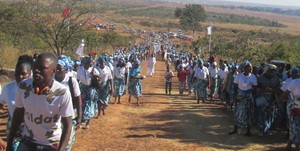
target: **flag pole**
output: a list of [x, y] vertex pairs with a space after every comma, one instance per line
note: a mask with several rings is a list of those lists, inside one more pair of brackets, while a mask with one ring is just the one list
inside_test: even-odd
[[211, 34], [212, 28], [211, 30], [212, 26], [212, 23], [210, 23], [210, 27], [209, 40], [209, 54], [211, 50]]

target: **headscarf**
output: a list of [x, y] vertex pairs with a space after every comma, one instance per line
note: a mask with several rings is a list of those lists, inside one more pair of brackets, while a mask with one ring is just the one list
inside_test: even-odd
[[204, 62], [202, 58], [199, 58], [198, 61], [199, 62], [202, 64], [204, 64]]
[[97, 59], [97, 63], [101, 63], [106, 61], [105, 60], [104, 57], [100, 57]]
[[86, 56], [80, 61], [84, 64], [91, 63], [93, 61], [92, 57], [88, 56]]
[[135, 77], [141, 72], [140, 61], [138, 60], [137, 59], [134, 63], [134, 64], [130, 71], [130, 76]]
[[74, 65], [80, 65], [81, 64], [80, 60], [74, 60]]
[[62, 59], [59, 59], [58, 62], [58, 64], [65, 68], [65, 69], [68, 74], [69, 70], [70, 72], [69, 63]]
[[293, 67], [291, 71], [295, 71], [299, 72], [300, 70], [298, 67]]

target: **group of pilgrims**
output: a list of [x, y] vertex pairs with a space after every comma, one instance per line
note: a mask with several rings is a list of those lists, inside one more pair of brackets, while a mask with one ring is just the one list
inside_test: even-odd
[[[139, 106], [140, 102], [139, 98], [142, 94], [142, 85], [141, 80], [147, 77], [141, 74], [141, 61], [145, 61], [148, 57], [152, 58], [152, 63], [149, 62], [149, 76], [154, 75], [155, 59], [154, 51], [151, 53], [149, 44], [142, 43], [129, 49], [117, 49], [114, 54], [102, 54], [98, 57], [92, 53], [79, 59], [73, 60], [69, 56], [61, 55], [56, 57], [54, 54], [48, 53], [35, 54], [34, 56], [27, 55], [23, 55], [19, 57], [15, 68], [14, 81], [8, 83], [1, 88], [0, 103], [3, 108], [8, 110], [7, 134], [9, 150], [27, 150], [50, 150], [60, 148], [62, 141], [51, 139], [60, 139], [56, 136], [63, 137], [64, 130], [60, 131], [56, 131], [66, 126], [61, 118], [67, 115], [72, 115], [72, 129], [65, 150], [71, 150], [73, 144], [75, 140], [75, 133], [77, 129], [82, 129], [86, 130], [90, 129], [90, 121], [93, 119], [98, 119], [101, 114], [105, 115], [107, 107], [111, 104], [121, 104], [121, 97], [128, 93], [128, 103], [131, 104], [132, 97], [136, 98], [136, 105]], [[32, 113], [26, 110], [28, 106], [23, 103], [28, 99], [40, 99], [38, 102], [36, 107], [31, 107]], [[49, 78], [53, 82], [50, 86], [40, 87], [35, 82]], [[15, 124], [16, 115], [20, 113], [19, 108], [25, 108], [24, 116], [16, 116], [23, 122]], [[58, 110], [52, 111], [54, 101], [60, 111], [61, 117], [54, 115]], [[52, 62], [57, 62], [52, 72], [46, 72]], [[69, 90], [72, 102], [66, 102], [67, 98], [65, 88]], [[40, 115], [35, 115], [33, 110], [37, 110], [37, 112], [48, 112]], [[44, 103], [44, 99], [48, 103], [41, 105], [44, 107], [38, 108], [39, 102]], [[61, 98], [62, 103], [55, 102], [56, 98]], [[0, 146], [2, 148], [3, 141], [1, 139]], [[33, 125], [42, 125], [38, 128]], [[26, 121], [30, 122], [29, 127]], [[114, 97], [113, 102], [109, 102]], [[72, 112], [68, 108], [72, 107]], [[40, 111], [45, 107], [45, 111]], [[49, 114], [54, 117], [49, 117]], [[45, 84], [43, 82], [39, 85]]]
[[287, 150], [292, 150], [295, 144], [295, 150], [299, 150], [300, 136], [300, 68], [296, 66], [292, 68], [291, 64], [285, 64], [281, 62], [276, 65], [263, 63], [257, 66], [253, 66], [248, 59], [239, 64], [232, 62], [228, 62], [221, 59], [217, 62], [213, 55], [209, 56], [206, 61], [203, 57], [184, 55], [179, 57], [176, 61], [171, 61], [170, 57], [166, 61], [167, 67], [165, 72], [166, 84], [165, 90], [166, 94], [171, 94], [172, 77], [176, 74], [170, 68], [172, 65], [177, 73], [177, 77], [179, 84], [179, 96], [185, 92], [189, 95], [193, 94], [198, 103], [203, 102], [219, 100], [228, 108], [232, 109], [234, 117], [233, 130], [228, 133], [230, 135], [238, 134], [240, 128], [246, 131], [245, 136], [252, 136], [251, 129], [257, 129], [259, 136], [272, 135], [272, 130], [278, 129], [287, 131], [288, 136]]
[[[64, 55], [58, 56], [56, 71], [54, 76], [54, 80], [62, 84], [69, 89], [72, 97], [73, 112], [72, 121], [73, 126], [68, 144], [65, 150], [70, 150], [74, 142], [76, 129], [81, 128], [87, 130], [91, 128], [90, 122], [93, 118], [97, 119], [101, 114], [105, 115], [107, 109], [110, 104], [121, 104], [122, 98], [125, 94], [129, 94], [128, 101], [130, 104], [132, 96], [136, 99], [136, 105], [140, 105], [140, 97], [142, 94], [142, 81], [146, 76], [141, 74], [141, 61], [147, 61], [148, 69], [147, 76], [152, 77], [155, 73], [156, 58], [160, 58], [166, 62], [166, 71], [164, 77], [166, 81], [165, 90], [166, 95], [172, 95], [172, 84], [175, 77], [178, 79], [179, 85], [178, 95], [186, 94], [194, 97], [198, 104], [216, 100], [220, 100], [233, 111], [234, 119], [234, 128], [228, 135], [238, 134], [239, 129], [246, 129], [246, 136], [252, 136], [251, 129], [256, 128], [261, 132], [260, 135], [269, 135], [272, 130], [281, 123], [280, 127], [285, 127], [289, 135], [287, 149], [292, 149], [293, 143], [299, 151], [300, 135], [300, 69], [297, 67], [292, 67], [288, 64], [284, 66], [277, 66], [273, 64], [263, 64], [253, 67], [251, 63], [247, 60], [239, 64], [215, 59], [213, 55], [206, 58], [177, 50], [177, 45], [162, 44], [154, 43], [154, 52], [148, 42], [145, 42], [128, 49], [122, 49], [116, 50], [114, 54], [102, 54], [98, 57], [93, 55], [85, 56], [77, 60], [73, 60], [69, 57]], [[35, 57], [25, 55], [19, 57], [15, 70], [15, 81], [8, 83], [2, 88], [2, 92], [0, 96], [0, 103], [7, 105], [8, 111], [7, 134], [12, 126], [11, 119], [14, 113], [17, 88], [21, 81], [32, 77], [32, 71], [36, 65]], [[14, 139], [13, 147], [15, 151], [23, 137], [22, 131], [24, 128], [24, 124], [20, 124], [22, 125]], [[47, 90], [34, 90], [38, 93], [47, 95]], [[110, 101], [113, 96], [112, 103]]]

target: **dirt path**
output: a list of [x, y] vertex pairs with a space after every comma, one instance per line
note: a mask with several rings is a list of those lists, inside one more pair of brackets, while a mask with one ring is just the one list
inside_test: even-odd
[[[126, 94], [122, 99], [122, 105], [110, 105], [105, 116], [91, 121], [91, 130], [85, 130], [81, 129], [77, 130], [75, 143], [73, 147], [73, 151], [143, 151], [171, 151], [218, 150], [262, 150], [277, 151], [284, 150], [286, 140], [285, 133], [274, 131], [273, 136], [258, 137], [255, 130], [252, 137], [247, 137], [243, 136], [243, 132], [234, 136], [228, 136], [227, 133], [233, 128], [232, 125], [233, 118], [232, 113], [229, 109], [224, 108], [222, 104], [217, 101], [197, 104], [195, 99], [191, 96], [179, 96], [177, 83], [173, 84], [174, 88], [171, 95], [164, 95], [164, 80], [163, 75], [165, 70], [165, 66], [164, 62], [158, 61], [156, 67], [156, 72], [153, 77], [149, 77], [143, 80], [143, 96], [141, 97], [142, 103], [139, 107], [135, 105], [135, 99], [132, 100], [132, 104], [127, 103], [128, 96]], [[6, 136], [5, 129], [7, 113], [3, 110], [0, 110], [0, 135], [3, 139]], [[142, 73], [146, 74], [146, 61], [141, 64], [143, 68]]]
[[[110, 105], [107, 111], [107, 115], [103, 116], [99, 119], [92, 120], [90, 130], [78, 130], [76, 136], [76, 141], [73, 147], [73, 151], [94, 150], [104, 150], [108, 151], [113, 150], [117, 151], [124, 150], [139, 150], [143, 151], [156, 150], [185, 150], [189, 151], [196, 150], [283, 150], [285, 142], [285, 137], [282, 132], [273, 134], [272, 136], [258, 137], [254, 131], [254, 136], [250, 137], [243, 136], [243, 132], [234, 136], [228, 136], [227, 134], [232, 128], [232, 113], [228, 109], [224, 108], [222, 104], [217, 102], [197, 104], [192, 96], [179, 96], [177, 89], [174, 88], [172, 92], [175, 95], [164, 95], [164, 80], [163, 76], [165, 69], [164, 62], [158, 62], [155, 76], [147, 78], [143, 82], [143, 88], [142, 105], [138, 107], [134, 104], [127, 104], [128, 95], [122, 97], [122, 105]], [[143, 73], [146, 73], [146, 62], [142, 62]]]

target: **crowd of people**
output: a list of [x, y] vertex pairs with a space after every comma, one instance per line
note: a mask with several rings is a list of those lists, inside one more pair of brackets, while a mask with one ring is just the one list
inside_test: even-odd
[[[172, 84], [175, 77], [179, 83], [178, 95], [186, 94], [194, 97], [198, 104], [216, 100], [220, 100], [233, 111], [234, 118], [234, 129], [227, 134], [233, 135], [238, 133], [239, 129], [246, 129], [245, 136], [252, 136], [251, 129], [258, 128], [262, 136], [270, 134], [270, 130], [276, 127], [287, 128], [289, 135], [287, 149], [292, 149], [293, 143], [299, 151], [300, 135], [300, 86], [300, 69], [289, 65], [281, 66], [270, 64], [263, 64], [253, 67], [249, 61], [238, 64], [221, 60], [217, 60], [212, 56], [206, 58], [176, 50], [177, 46], [162, 42], [155, 42], [153, 48], [151, 43], [146, 41], [128, 49], [116, 50], [114, 54], [102, 54], [98, 57], [90, 55], [74, 61], [70, 57], [62, 55], [57, 57], [50, 53], [42, 53], [33, 57], [26, 55], [20, 56], [15, 68], [15, 80], [5, 85], [2, 90], [0, 97], [0, 104], [6, 104], [8, 109], [7, 136], [7, 150], [71, 150], [75, 137], [76, 129], [81, 128], [87, 130], [91, 128], [90, 121], [96, 119], [105, 114], [110, 104], [122, 104], [122, 96], [129, 94], [128, 100], [130, 104], [133, 96], [136, 100], [136, 105], [141, 105], [142, 85], [141, 80], [147, 77], [141, 74], [141, 61], [147, 61], [147, 76], [151, 77], [155, 75], [155, 66], [157, 57], [160, 56], [166, 63], [166, 70], [164, 76], [166, 84], [165, 89], [166, 95], [172, 95]], [[110, 102], [112, 96], [114, 101]]]
[[206, 61], [203, 57], [183, 55], [174, 61], [169, 61], [170, 59], [166, 59], [167, 66], [165, 74], [166, 84], [165, 90], [167, 94], [171, 94], [172, 79], [175, 74], [170, 70], [170, 66], [174, 66], [174, 69], [177, 74], [179, 85], [179, 95], [184, 94], [186, 89], [188, 95], [194, 94], [197, 103], [218, 100], [222, 101], [226, 107], [230, 108], [233, 112], [234, 118], [234, 129], [228, 133], [230, 135], [237, 134], [240, 128], [246, 130], [245, 136], [252, 136], [251, 129], [256, 128], [259, 132], [259, 136], [271, 135], [271, 130], [276, 129], [287, 130], [289, 137], [287, 146], [287, 150], [292, 150], [292, 144], [295, 145], [296, 150], [299, 150], [300, 136], [300, 96], [300, 85], [299, 81], [300, 73], [300, 69], [296, 66], [292, 68], [290, 64], [263, 64], [253, 67], [251, 63], [247, 60], [242, 63], [238, 64], [221, 60], [217, 63], [214, 57], [210, 56]]
[[[99, 57], [91, 56], [85, 56], [78, 60], [72, 60], [70, 57], [62, 55], [58, 57], [51, 53], [43, 53], [33, 56], [26, 55], [20, 56], [15, 68], [15, 80], [5, 85], [2, 89], [0, 97], [0, 103], [4, 105], [8, 110], [7, 135], [7, 147], [1, 140], [0, 145], [8, 150], [26, 150], [30, 151], [35, 150], [47, 151], [58, 150], [71, 150], [72, 144], [74, 143], [76, 130], [80, 128], [86, 130], [90, 129], [90, 120], [99, 118], [100, 115], [104, 115], [110, 103], [111, 97], [115, 97], [113, 104], [121, 104], [121, 97], [128, 92], [129, 98], [128, 102], [131, 103], [132, 96], [137, 99], [136, 105], [140, 105], [140, 98], [142, 91], [142, 85], [141, 80], [147, 77], [141, 74], [142, 69], [140, 65], [141, 61], [146, 59], [146, 55], [151, 55], [145, 51], [147, 47], [141, 44], [129, 50], [118, 50], [112, 55], [106, 55], [104, 54]], [[153, 74], [154, 68], [150, 74]]]

